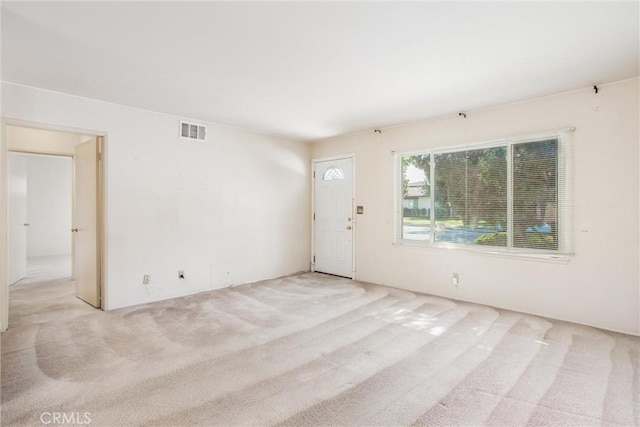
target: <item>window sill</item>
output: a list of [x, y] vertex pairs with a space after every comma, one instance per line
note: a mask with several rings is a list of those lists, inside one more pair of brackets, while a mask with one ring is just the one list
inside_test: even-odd
[[527, 252], [505, 251], [473, 247], [467, 248], [453, 245], [441, 244], [427, 244], [417, 241], [402, 241], [393, 243], [394, 246], [399, 247], [420, 248], [439, 251], [444, 250], [460, 253], [475, 254], [486, 256], [513, 259], [528, 261], [542, 262], [558, 264], [568, 264], [571, 260], [573, 256], [569, 254], [549, 253], [535, 253]]

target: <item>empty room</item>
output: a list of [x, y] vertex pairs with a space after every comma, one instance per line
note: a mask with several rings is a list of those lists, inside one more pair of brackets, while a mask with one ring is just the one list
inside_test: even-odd
[[505, 2], [20, 2], [0, 2], [0, 356], [1, 425], [197, 426], [640, 426], [640, 5], [639, 1]]

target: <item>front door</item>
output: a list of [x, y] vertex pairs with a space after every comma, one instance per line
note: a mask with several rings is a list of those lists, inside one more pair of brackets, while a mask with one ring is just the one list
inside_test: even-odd
[[100, 307], [100, 276], [99, 272], [100, 260], [98, 201], [98, 186], [99, 136], [75, 147], [74, 164], [75, 205], [73, 232], [74, 236], [74, 277], [77, 297], [95, 307]]
[[354, 219], [353, 214], [353, 158], [345, 158], [328, 161], [319, 161], [314, 163], [314, 271], [332, 274], [350, 278], [354, 278], [353, 256]]

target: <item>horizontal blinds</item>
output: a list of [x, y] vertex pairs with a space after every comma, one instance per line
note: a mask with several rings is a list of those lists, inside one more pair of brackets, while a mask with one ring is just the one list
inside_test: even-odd
[[553, 250], [558, 250], [558, 229], [559, 225], [558, 216], [558, 138], [553, 138], [542, 140], [512, 144], [512, 169], [513, 219], [512, 239], [514, 248]]
[[573, 253], [572, 231], [573, 215], [571, 166], [573, 153], [572, 130], [566, 130], [548, 136], [486, 144], [447, 151], [441, 150], [434, 153], [423, 153], [400, 156], [402, 166], [401, 239], [462, 245], [487, 246], [525, 252], [546, 251]]

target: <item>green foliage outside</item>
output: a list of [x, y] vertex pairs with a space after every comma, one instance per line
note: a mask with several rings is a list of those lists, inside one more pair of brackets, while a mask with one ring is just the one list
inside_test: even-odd
[[[496, 229], [498, 225], [506, 228], [507, 218], [507, 160], [508, 146], [504, 146], [435, 154], [432, 158], [428, 154], [403, 157], [403, 192], [406, 197], [409, 183], [406, 177], [406, 170], [410, 165], [422, 170], [426, 177], [424, 185], [425, 195], [432, 195], [437, 223], [445, 222], [446, 227], [464, 227], [470, 229]], [[558, 140], [549, 140], [512, 144], [512, 151], [513, 243], [515, 248], [558, 249], [557, 235], [557, 182]], [[506, 234], [502, 232], [479, 237], [476, 243], [506, 246]], [[429, 218], [405, 218], [402, 219], [406, 225], [430, 225]], [[530, 232], [533, 228], [547, 224], [551, 229], [551, 234]], [[435, 162], [435, 177], [431, 177], [430, 160]], [[505, 240], [504, 244], [497, 244], [501, 239]]]
[[[518, 144], [513, 146], [513, 202], [514, 206], [513, 231], [514, 235], [513, 239], [514, 247], [544, 249], [558, 249], [557, 232], [557, 179], [558, 143], [556, 139]], [[540, 239], [534, 239], [535, 233], [528, 233], [527, 229], [547, 222], [551, 227], [550, 240], [541, 238], [546, 236], [540, 235]]]
[[[434, 156], [436, 164], [435, 171], [435, 199], [436, 217], [438, 221], [449, 219], [451, 212], [466, 227], [476, 229], [481, 222], [488, 223], [495, 225], [506, 222], [506, 147], [495, 147], [495, 148], [438, 154]], [[403, 158], [403, 194], [407, 196], [408, 184], [406, 177], [407, 167], [411, 165], [423, 171], [425, 175], [424, 191], [427, 197], [431, 195], [430, 156], [426, 155], [407, 156]]]
[[500, 246], [507, 247], [507, 237], [506, 232], [499, 232], [497, 233], [492, 233], [483, 235], [476, 238], [475, 243], [479, 245], [496, 246]]
[[[534, 233], [526, 233], [527, 244], [528, 242], [527, 248], [543, 249], [555, 249], [557, 246], [554, 241], [554, 237], [549, 234]], [[496, 233], [489, 233], [476, 238], [475, 243], [479, 245], [494, 246], [498, 246], [507, 247], [507, 237], [506, 232], [498, 232]]]
[[480, 220], [494, 225], [501, 224], [506, 224], [507, 203], [506, 146], [486, 149], [471, 150], [449, 153], [435, 154], [435, 200], [442, 206], [451, 206], [452, 210], [459, 216], [466, 228], [476, 229]]
[[406, 198], [408, 190], [409, 181], [406, 177], [406, 171], [409, 166], [413, 166], [423, 171], [426, 177], [422, 188], [424, 190], [425, 196], [430, 197], [430, 164], [429, 155], [415, 155], [415, 156], [402, 157], [402, 166], [403, 194]]

